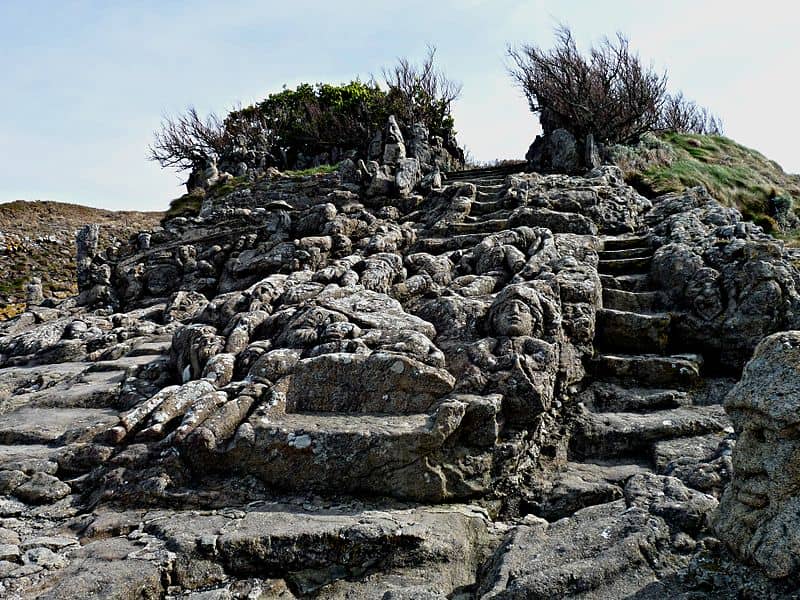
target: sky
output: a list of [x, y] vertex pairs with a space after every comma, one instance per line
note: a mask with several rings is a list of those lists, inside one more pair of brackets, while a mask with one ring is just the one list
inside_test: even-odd
[[459, 140], [478, 161], [522, 157], [540, 129], [524, 98], [507, 76], [507, 45], [530, 43], [548, 48], [554, 41], [553, 28], [560, 23], [570, 26], [581, 50], [621, 30], [644, 61], [669, 74], [670, 90], [678, 90], [722, 117], [726, 135], [765, 154], [791, 172], [800, 172], [797, 66], [800, 60], [800, 5], [783, 0], [740, 3], [717, 1], [673, 1], [406, 0], [402, 2], [246, 0], [180, 2], [167, 0], [85, 1], [0, 0], [0, 202], [22, 199], [54, 200], [120, 210], [164, 210], [171, 199], [183, 194], [186, 175], [165, 169], [147, 160], [147, 149], [162, 120], [194, 106], [202, 113], [224, 114], [237, 104], [248, 105], [283, 87], [305, 82], [345, 82], [375, 74], [401, 56], [420, 61], [429, 43], [437, 47], [437, 62], [445, 73], [464, 87], [453, 109]]

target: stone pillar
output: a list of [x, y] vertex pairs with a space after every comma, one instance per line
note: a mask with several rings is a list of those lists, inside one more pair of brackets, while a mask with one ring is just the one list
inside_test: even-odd
[[92, 283], [90, 268], [93, 260], [96, 256], [98, 251], [99, 235], [99, 224], [87, 224], [78, 232], [76, 240], [77, 252], [76, 257], [78, 290], [82, 291], [91, 287]]
[[26, 302], [28, 306], [36, 306], [41, 304], [44, 299], [41, 279], [38, 277], [32, 277], [26, 287]]

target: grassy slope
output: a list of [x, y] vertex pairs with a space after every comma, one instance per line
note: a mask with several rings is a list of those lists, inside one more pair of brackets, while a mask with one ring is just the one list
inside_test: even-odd
[[790, 201], [794, 209], [800, 208], [800, 176], [785, 173], [778, 164], [759, 153], [722, 136], [708, 136], [670, 132], [646, 138], [635, 148], [614, 148], [614, 158], [625, 174], [626, 180], [649, 195], [656, 195], [702, 184], [718, 200], [724, 204], [738, 208], [746, 219], [754, 221], [770, 231], [776, 231], [780, 228], [774, 219], [773, 204]]

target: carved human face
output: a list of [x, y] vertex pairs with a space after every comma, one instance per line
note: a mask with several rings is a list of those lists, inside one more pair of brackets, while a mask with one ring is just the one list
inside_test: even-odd
[[491, 333], [501, 336], [532, 336], [534, 328], [538, 323], [528, 305], [520, 299], [514, 298], [502, 302], [494, 312], [492, 322], [493, 331]]
[[800, 470], [800, 424], [787, 427], [780, 423], [757, 411], [747, 412], [733, 411], [731, 416], [740, 432], [733, 458], [733, 466], [736, 475], [734, 485], [737, 500], [752, 509], [751, 516], [754, 525], [767, 512], [773, 513], [792, 497], [800, 494], [800, 484], [797, 480], [797, 474]]

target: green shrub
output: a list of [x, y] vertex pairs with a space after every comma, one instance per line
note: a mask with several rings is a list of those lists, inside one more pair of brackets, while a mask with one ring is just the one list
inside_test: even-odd
[[419, 66], [401, 58], [395, 68], [384, 70], [385, 90], [374, 80], [364, 82], [358, 79], [339, 85], [324, 83], [306, 83], [271, 94], [256, 104], [232, 111], [222, 119], [213, 114], [204, 119], [191, 107], [185, 115], [166, 120], [155, 134], [149, 157], [164, 167], [198, 171], [213, 161], [227, 160], [233, 167], [242, 161], [253, 168], [254, 155], [258, 155], [259, 166], [275, 166], [285, 169], [302, 165], [301, 157], [310, 158], [327, 153], [331, 162], [338, 160], [336, 155], [351, 152], [364, 158], [373, 135], [384, 127], [390, 115], [395, 115], [402, 126], [424, 125], [431, 134], [442, 136], [448, 144], [453, 138], [452, 103], [460, 94], [460, 87], [445, 77], [434, 65], [435, 49], [429, 47], [427, 56]]

